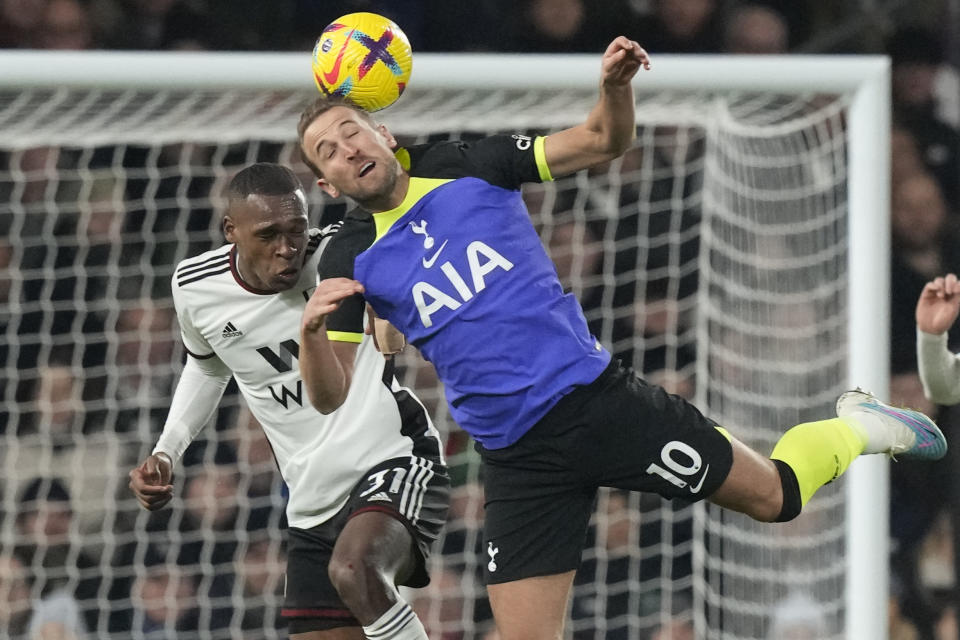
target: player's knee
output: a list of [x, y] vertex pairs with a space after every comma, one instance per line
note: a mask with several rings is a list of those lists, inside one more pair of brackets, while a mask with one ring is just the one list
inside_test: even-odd
[[328, 568], [328, 574], [335, 589], [348, 606], [354, 603], [369, 601], [370, 589], [378, 589], [382, 581], [377, 567], [371, 560], [361, 555], [344, 554], [336, 555], [332, 558]]
[[756, 496], [747, 511], [747, 514], [754, 519], [761, 522], [775, 522], [782, 509], [781, 488], [771, 483], [765, 483], [763, 487], [758, 487]]

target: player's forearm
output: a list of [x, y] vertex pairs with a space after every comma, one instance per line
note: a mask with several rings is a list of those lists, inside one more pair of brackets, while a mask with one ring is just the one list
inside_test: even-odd
[[635, 110], [633, 89], [630, 83], [624, 84], [601, 84], [599, 98], [584, 124], [588, 131], [594, 134], [594, 152], [606, 156], [611, 159], [623, 154], [630, 146], [635, 137]]
[[341, 361], [334, 349], [333, 344], [327, 337], [325, 326], [321, 325], [317, 330], [302, 328], [300, 354], [298, 359], [301, 376], [311, 403], [320, 413], [328, 414], [336, 410], [345, 402], [350, 384], [351, 367]]
[[930, 400], [939, 404], [950, 405], [960, 403], [960, 358], [950, 352], [947, 346], [947, 334], [930, 334], [917, 330], [917, 340], [918, 368], [926, 397]]
[[174, 392], [169, 412], [160, 437], [152, 453], [162, 452], [170, 457], [171, 463], [175, 465], [191, 442], [209, 421], [218, 406], [231, 375], [229, 371], [220, 364], [202, 364], [193, 357], [189, 357]]

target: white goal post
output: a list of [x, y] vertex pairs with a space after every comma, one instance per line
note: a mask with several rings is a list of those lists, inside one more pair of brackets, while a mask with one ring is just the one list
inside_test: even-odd
[[[264, 140], [292, 140], [295, 134], [295, 113], [312, 88], [308, 56], [301, 53], [188, 53], [32, 52], [0, 52], [0, 111], [0, 151], [54, 144], [79, 147], [106, 144], [112, 140], [158, 146], [177, 140], [197, 112], [219, 108], [218, 116], [205, 124], [205, 136], [229, 142], [246, 138], [245, 123], [256, 122], [254, 137]], [[888, 387], [889, 303], [889, 61], [878, 56], [653, 56], [651, 72], [640, 71], [633, 85], [646, 94], [722, 93], [844, 96], [842, 115], [846, 161], [845, 194], [846, 267], [844, 292], [846, 315], [846, 384], [874, 390], [883, 397]], [[550, 130], [570, 125], [587, 114], [598, 78], [600, 55], [417, 54], [408, 94], [381, 115], [392, 131], [423, 137], [434, 131], [469, 131], [510, 128]], [[888, 475], [886, 458], [875, 456], [857, 460], [843, 480], [845, 495], [845, 584], [842, 607], [845, 639], [887, 638], [888, 556]], [[223, 93], [224, 99], [188, 101], [168, 121], [152, 119], [162, 106], [165, 92]], [[35, 102], [31, 90], [46, 90], [53, 101], [83, 90], [89, 99], [49, 109]], [[654, 117], [661, 125], [671, 116], [682, 122], [697, 121], [700, 112], [661, 104], [664, 114]], [[501, 95], [537, 90], [532, 102], [517, 101], [529, 112], [517, 118]], [[297, 92], [296, 98], [271, 96], [255, 104], [233, 101], [235, 92]], [[706, 631], [711, 622], [695, 606], [694, 621], [703, 638], [742, 638], [732, 633]], [[694, 540], [694, 564], [703, 563], [712, 550]], [[693, 586], [698, 605], [709, 605], [708, 586]], [[142, 100], [141, 91], [157, 95], [156, 101]], [[698, 388], [698, 400], [706, 400], [706, 389]], [[637, 123], [645, 122], [641, 103]], [[566, 100], [561, 114], [553, 106]], [[9, 92], [23, 90], [22, 99]]]

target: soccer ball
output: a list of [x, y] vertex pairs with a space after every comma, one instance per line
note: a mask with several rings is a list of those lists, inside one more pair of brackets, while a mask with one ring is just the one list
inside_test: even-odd
[[412, 51], [409, 41], [397, 24], [382, 16], [367, 12], [359, 12], [343, 16], [326, 27], [318, 39], [313, 51], [313, 75], [318, 88], [325, 95], [337, 95], [345, 97], [358, 106], [370, 112], [382, 109], [394, 103], [404, 91], [412, 71]]

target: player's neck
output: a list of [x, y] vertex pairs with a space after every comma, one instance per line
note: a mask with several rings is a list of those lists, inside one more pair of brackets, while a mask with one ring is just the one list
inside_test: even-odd
[[394, 184], [389, 193], [382, 197], [373, 198], [365, 202], [359, 203], [363, 209], [371, 213], [379, 213], [397, 208], [403, 203], [409, 189], [410, 183], [410, 175], [405, 171], [400, 171]]

